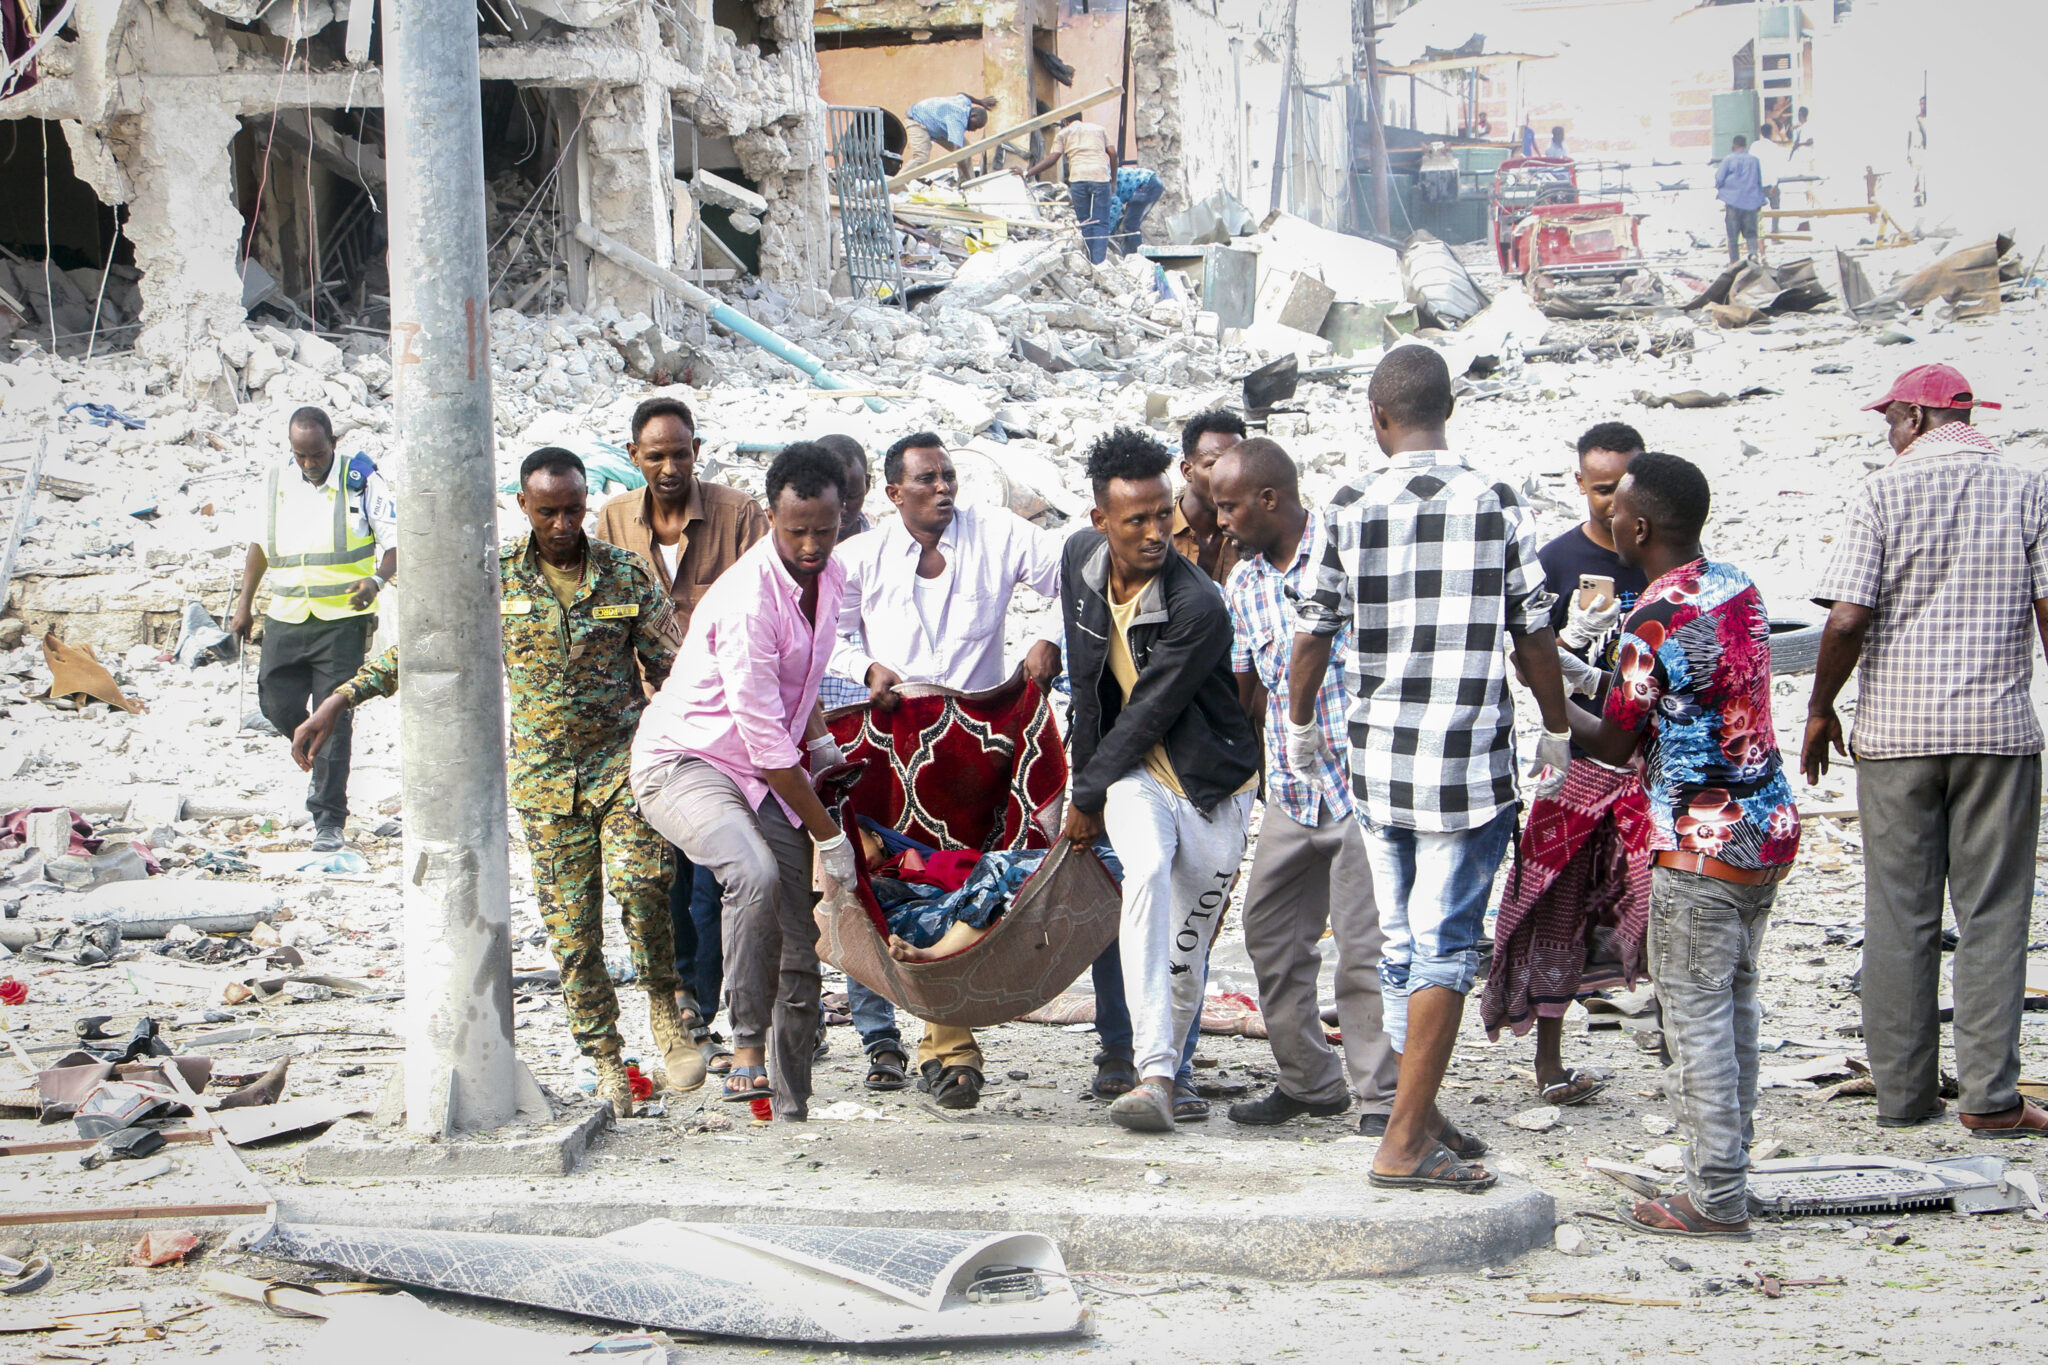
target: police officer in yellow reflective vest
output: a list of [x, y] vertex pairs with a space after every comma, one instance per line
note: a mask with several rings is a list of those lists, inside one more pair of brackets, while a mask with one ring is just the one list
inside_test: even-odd
[[[271, 468], [263, 488], [264, 504], [252, 519], [241, 593], [228, 630], [244, 642], [250, 637], [255, 593], [268, 572], [269, 584], [257, 695], [263, 715], [280, 734], [288, 737], [307, 718], [309, 707], [351, 678], [364, 661], [375, 630], [375, 603], [396, 572], [396, 505], [386, 485], [365, 456], [338, 460], [330, 415], [310, 405], [293, 412], [288, 425], [291, 461]], [[313, 768], [307, 802], [313, 820], [315, 852], [343, 848], [352, 733], [345, 715], [337, 734]]]

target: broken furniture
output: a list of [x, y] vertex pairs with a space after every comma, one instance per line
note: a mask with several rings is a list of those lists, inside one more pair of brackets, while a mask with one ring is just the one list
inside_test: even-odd
[[1138, 251], [1163, 269], [1183, 271], [1197, 288], [1202, 310], [1217, 314], [1219, 327], [1238, 328], [1250, 326], [1254, 319], [1258, 254], [1227, 246], [1206, 244], [1191, 246], [1141, 246]]
[[842, 247], [854, 297], [876, 302], [903, 305], [905, 280], [883, 160], [885, 110], [873, 107], [828, 106], [829, 164], [841, 227]]

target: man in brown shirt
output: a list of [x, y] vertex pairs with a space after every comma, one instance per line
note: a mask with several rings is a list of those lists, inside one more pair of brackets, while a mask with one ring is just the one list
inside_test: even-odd
[[693, 607], [719, 575], [768, 532], [766, 516], [756, 501], [740, 490], [698, 479], [694, 469], [700, 444], [689, 407], [677, 398], [655, 397], [642, 402], [634, 413], [628, 451], [648, 481], [645, 488], [619, 495], [603, 505], [595, 533], [598, 538], [638, 554], [651, 565], [656, 581], [673, 599], [679, 629], [686, 634]]
[[[687, 634], [692, 610], [718, 576], [768, 532], [766, 517], [758, 503], [742, 491], [696, 478], [695, 463], [701, 445], [689, 407], [677, 398], [655, 397], [642, 402], [633, 413], [628, 451], [648, 481], [646, 487], [613, 498], [600, 510], [596, 537], [635, 554], [649, 565], [660, 588], [672, 598], [678, 635]], [[669, 905], [681, 989], [677, 1001], [710, 1070], [721, 1075], [730, 1064], [730, 1053], [710, 1037], [709, 1024], [719, 1007], [722, 985], [721, 890], [707, 869], [693, 868], [679, 850]]]
[[1245, 440], [1247, 429], [1240, 415], [1228, 409], [1214, 409], [1187, 421], [1181, 434], [1183, 488], [1174, 505], [1172, 537], [1175, 550], [1193, 561], [1221, 588], [1239, 559], [1234, 545], [1221, 533], [1209, 484], [1210, 473], [1221, 454]]

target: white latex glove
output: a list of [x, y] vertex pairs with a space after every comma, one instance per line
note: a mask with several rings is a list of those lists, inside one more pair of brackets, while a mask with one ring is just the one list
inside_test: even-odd
[[1567, 650], [1558, 650], [1560, 665], [1567, 691], [1572, 694], [1590, 697], [1596, 695], [1605, 677], [1602, 670], [1590, 664]]
[[854, 855], [848, 837], [843, 832], [830, 840], [818, 843], [816, 847], [818, 867], [823, 877], [831, 887], [853, 887], [858, 879]]
[[1284, 736], [1284, 754], [1288, 767], [1298, 774], [1320, 785], [1323, 777], [1321, 765], [1331, 755], [1319, 725], [1314, 721], [1298, 726], [1289, 718], [1283, 718]]
[[1620, 616], [1620, 604], [1618, 599], [1610, 598], [1604, 605], [1585, 608], [1573, 606], [1566, 624], [1558, 636], [1559, 642], [1574, 650], [1585, 649], [1604, 636]]
[[1563, 787], [1570, 762], [1570, 734], [1568, 730], [1561, 733], [1546, 732], [1536, 745], [1535, 758], [1527, 774], [1530, 782], [1529, 797], [1536, 800], [1553, 798]]
[[829, 732], [807, 742], [806, 748], [810, 759], [810, 770], [814, 776], [845, 762], [843, 751]]

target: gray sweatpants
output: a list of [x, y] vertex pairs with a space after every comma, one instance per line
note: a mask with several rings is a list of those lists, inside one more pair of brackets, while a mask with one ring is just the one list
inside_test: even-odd
[[1858, 803], [1865, 840], [1865, 939], [1861, 997], [1866, 1046], [1878, 1092], [1878, 1112], [1887, 1117], [1913, 1119], [1937, 1110], [1941, 939], [1944, 898], [1953, 906], [1959, 942], [1953, 957], [1954, 1045], [1963, 1114], [1995, 1114], [2018, 1106], [2019, 1046], [2041, 801], [2041, 756], [1958, 755], [1857, 761]]
[[793, 825], [772, 792], [753, 810], [732, 780], [711, 764], [684, 756], [635, 776], [634, 789], [643, 818], [699, 867], [710, 871], [723, 891], [722, 939], [726, 1003], [736, 1048], [767, 1047], [774, 1113], [781, 1119], [804, 1119], [811, 1091], [811, 1067], [821, 1019], [812, 843], [805, 831]]
[[1358, 822], [1352, 816], [1321, 811], [1319, 825], [1302, 825], [1269, 801], [1243, 897], [1243, 926], [1283, 1094], [1314, 1105], [1347, 1099], [1346, 1070], [1327, 1041], [1317, 999], [1321, 938], [1326, 928], [1332, 932], [1336, 952], [1335, 997], [1350, 1085], [1366, 1113], [1390, 1113], [1400, 1063], [1383, 1029], [1379, 966], [1383, 943], [1365, 845]]

